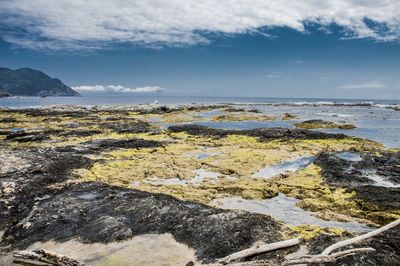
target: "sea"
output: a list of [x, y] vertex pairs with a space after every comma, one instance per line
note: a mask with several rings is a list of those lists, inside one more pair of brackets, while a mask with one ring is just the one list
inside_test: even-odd
[[105, 106], [147, 104], [172, 105], [189, 104], [233, 104], [239, 107], [257, 109], [268, 115], [280, 115], [287, 113], [296, 115], [299, 119], [288, 121], [251, 121], [229, 122], [211, 122], [199, 121], [194, 123], [216, 128], [229, 129], [248, 129], [264, 127], [282, 127], [293, 128], [293, 124], [297, 122], [312, 119], [321, 119], [334, 122], [343, 122], [355, 124], [358, 128], [350, 130], [328, 129], [321, 131], [336, 133], [344, 133], [352, 136], [364, 138], [380, 142], [389, 148], [400, 148], [400, 100], [350, 99], [297, 98], [238, 97], [215, 97], [193, 96], [139, 95], [85, 95], [81, 97], [48, 97], [44, 98], [34, 97], [14, 97], [0, 98], [0, 108], [10, 108], [14, 109], [25, 108], [36, 108], [57, 105], [76, 105], [88, 107], [100, 105]]

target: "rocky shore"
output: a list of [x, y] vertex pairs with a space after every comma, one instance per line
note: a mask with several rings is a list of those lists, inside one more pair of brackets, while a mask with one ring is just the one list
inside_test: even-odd
[[[310, 254], [317, 254], [325, 247], [339, 240], [355, 236], [362, 232], [343, 229], [353, 223], [371, 230], [400, 218], [400, 150], [384, 148], [380, 143], [341, 134], [324, 133], [302, 128], [271, 128], [230, 130], [212, 128], [196, 124], [204, 121], [289, 120], [298, 118], [289, 114], [265, 114], [257, 110], [225, 105], [210, 105], [165, 106], [147, 105], [148, 106], [95, 107], [61, 106], [22, 110], [0, 109], [0, 225], [1, 247], [0, 264], [12, 264], [11, 252], [52, 243], [49, 248], [75, 241], [89, 249], [89, 245], [102, 244], [108, 255], [85, 256], [66, 247], [61, 251], [90, 265], [130, 265], [129, 256], [111, 252], [116, 243], [127, 243], [145, 235], [171, 235], [173, 239], [195, 253], [190, 260], [195, 264], [206, 264], [261, 242], [270, 243], [298, 236], [302, 238], [301, 245], [251, 257], [246, 260], [268, 259], [271, 265], [281, 265], [286, 257], [306, 250]], [[266, 213], [253, 209], [240, 210], [220, 208], [215, 202], [228, 199], [267, 202], [280, 195], [296, 200], [299, 210], [320, 220], [337, 222], [338, 227], [326, 227], [323, 223], [317, 224], [283, 220], [274, 215], [274, 209]], [[395, 228], [366, 242], [377, 251], [342, 258], [330, 265], [395, 265], [400, 259], [400, 228]], [[276, 212], [284, 210], [285, 206], [281, 204]], [[171, 266], [179, 261], [168, 261]]]

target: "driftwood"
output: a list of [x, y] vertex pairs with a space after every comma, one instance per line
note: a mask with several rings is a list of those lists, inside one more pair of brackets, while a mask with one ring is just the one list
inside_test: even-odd
[[353, 244], [358, 243], [364, 240], [382, 233], [390, 229], [400, 225], [400, 218], [380, 228], [365, 234], [349, 239], [336, 243], [326, 248], [321, 254], [317, 255], [313, 255], [303, 256], [291, 259], [284, 262], [284, 265], [292, 265], [308, 263], [333, 262], [340, 258], [357, 254], [355, 253], [364, 252], [374, 251], [376, 250], [370, 247], [350, 249], [338, 252], [331, 254], [334, 250]]
[[380, 228], [365, 234], [349, 239], [342, 241], [339, 242], [330, 246], [324, 250], [321, 254], [322, 255], [328, 255], [333, 251], [342, 247], [352, 244], [360, 242], [366, 239], [377, 235], [381, 233], [397, 226], [400, 224], [400, 219], [398, 219]]
[[37, 265], [39, 263], [56, 266], [88, 266], [78, 261], [56, 253], [42, 249], [36, 249], [29, 251], [19, 251], [13, 253], [14, 260]]
[[265, 244], [252, 247], [232, 254], [218, 260], [217, 263], [223, 264], [227, 264], [232, 262], [236, 260], [242, 259], [247, 257], [271, 251], [292, 246], [297, 245], [300, 243], [300, 238], [296, 238], [292, 239], [278, 242]]
[[[354, 255], [358, 253], [375, 251], [375, 249], [369, 247], [349, 249], [333, 253], [333, 251], [346, 246], [360, 242], [366, 239], [380, 234], [390, 229], [400, 225], [400, 218], [380, 228], [365, 234], [339, 242], [328, 247], [320, 254], [316, 255], [306, 255], [286, 260], [282, 265], [294, 265], [312, 263], [316, 263], [333, 262], [341, 258]], [[242, 262], [234, 262], [236, 261], [250, 256], [297, 245], [301, 242], [299, 238], [289, 240], [266, 244], [253, 247], [234, 253], [220, 259], [213, 265], [215, 266], [228, 264], [232, 266], [263, 266], [272, 265], [266, 260], [261, 260]]]
[[282, 264], [286, 266], [291, 265], [305, 264], [314, 263], [318, 263], [335, 262], [337, 259], [345, 257], [354, 255], [358, 253], [365, 252], [375, 251], [375, 249], [371, 248], [367, 247], [369, 248], [362, 248], [350, 249], [343, 251], [331, 254], [332, 255], [308, 255], [295, 258], [288, 260]]

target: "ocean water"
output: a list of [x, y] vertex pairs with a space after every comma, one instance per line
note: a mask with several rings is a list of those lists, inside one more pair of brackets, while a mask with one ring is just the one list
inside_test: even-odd
[[[216, 122], [208, 122], [200, 121], [194, 123], [222, 129], [250, 129], [264, 127], [283, 127], [292, 128], [294, 123], [310, 119], [321, 119], [334, 122], [343, 122], [355, 124], [357, 128], [352, 130], [326, 129], [321, 131], [336, 133], [344, 133], [348, 135], [369, 139], [383, 143], [386, 147], [395, 147], [400, 148], [400, 111], [393, 110], [400, 107], [400, 100], [366, 100], [293, 98], [217, 97], [195, 97], [152, 95], [88, 95], [80, 97], [49, 97], [45, 98], [31, 97], [18, 97], [0, 98], [0, 107], [15, 108], [24, 108], [57, 105], [79, 105], [83, 106], [108, 105], [129, 105], [154, 103], [171, 105], [184, 104], [209, 104], [228, 103], [235, 104], [238, 108], [243, 107], [261, 110], [264, 114], [281, 116], [284, 112], [296, 115], [299, 119], [288, 121], [264, 121]], [[205, 112], [205, 116], [215, 115], [214, 111], [209, 113]]]
[[141, 104], [152, 103], [156, 101], [161, 104], [179, 104], [202, 103], [206, 104], [215, 103], [260, 104], [284, 104], [288, 103], [299, 106], [310, 105], [318, 105], [331, 106], [335, 104], [353, 105], [361, 103], [367, 105], [379, 106], [383, 107], [390, 106], [400, 106], [400, 100], [374, 100], [346, 99], [307, 98], [279, 98], [257, 97], [217, 97], [195, 96], [184, 96], [148, 95], [133, 95], [129, 94], [113, 95], [95, 95], [84, 95], [81, 97], [48, 97], [44, 98], [36, 97], [14, 97], [0, 98], [0, 107], [21, 108], [46, 106], [60, 104], [70, 104], [87, 106], [100, 105], [122, 105]]

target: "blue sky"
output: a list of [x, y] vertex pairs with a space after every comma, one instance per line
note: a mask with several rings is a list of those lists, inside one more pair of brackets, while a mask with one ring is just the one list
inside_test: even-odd
[[[61, 79], [68, 85], [85, 90], [98, 90], [102, 92], [127, 91], [134, 93], [144, 93], [148, 91], [160, 91], [168, 95], [291, 97], [400, 99], [400, 5], [393, 1], [353, 1], [337, 0], [348, 12], [328, 6], [330, 1], [303, 1], [315, 4], [304, 8], [286, 1], [286, 12], [279, 13], [281, 7], [265, 6], [261, 3], [272, 1], [261, 1], [258, 9], [241, 13], [246, 1], [229, 1], [243, 8], [235, 12], [221, 7], [216, 17], [210, 16], [213, 1], [201, 1], [203, 6], [185, 6], [185, 13], [207, 11], [205, 17], [164, 17], [162, 12], [179, 10], [180, 6], [163, 6], [157, 12], [142, 6], [142, 13], [132, 20], [135, 14], [122, 12], [117, 4], [125, 4], [128, 9], [132, 1], [114, 1], [117, 7], [109, 13], [101, 8], [90, 7], [87, 16], [96, 17], [72, 26], [75, 22], [61, 20], [57, 16], [45, 12], [46, 8], [57, 14], [66, 8], [73, 18], [75, 10], [82, 10], [83, 1], [74, 0], [75, 6], [69, 7], [66, 1], [59, 1], [57, 6], [48, 6], [48, 1], [34, 1], [12, 0], [8, 4], [0, 3], [0, 16], [6, 18], [0, 21], [0, 66], [13, 68], [26, 67], [36, 68]], [[325, 6], [330, 12], [318, 11], [314, 18], [310, 16], [312, 9]], [[122, 29], [118, 28], [121, 21], [129, 25]], [[278, 7], [276, 12], [265, 12]], [[264, 12], [257, 12], [264, 7]], [[252, 3], [257, 6], [258, 0]]]

